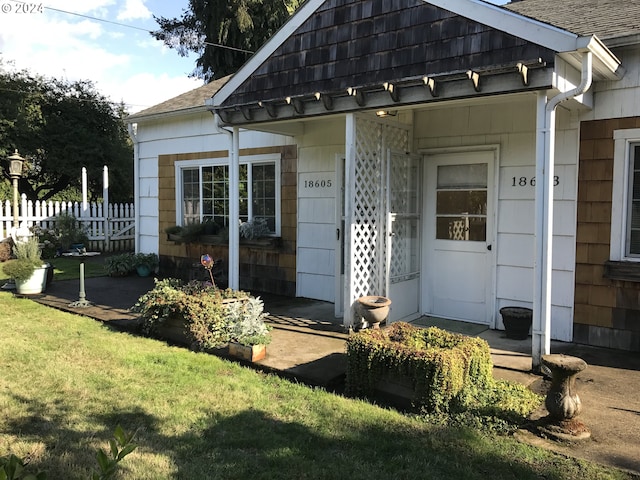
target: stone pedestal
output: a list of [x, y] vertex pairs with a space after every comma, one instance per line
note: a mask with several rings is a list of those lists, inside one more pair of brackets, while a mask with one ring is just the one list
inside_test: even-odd
[[582, 410], [582, 404], [576, 391], [575, 382], [577, 374], [585, 369], [587, 365], [585, 361], [579, 358], [560, 354], [542, 355], [542, 364], [550, 370], [552, 375], [551, 386], [544, 401], [549, 414], [541, 426], [541, 432], [556, 438], [564, 440], [577, 440], [590, 438], [590, 431], [581, 421], [576, 418]]

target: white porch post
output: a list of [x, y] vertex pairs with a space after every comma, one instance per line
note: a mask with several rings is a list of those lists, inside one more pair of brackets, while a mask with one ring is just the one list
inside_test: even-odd
[[239, 220], [240, 216], [239, 209], [239, 128], [234, 126], [231, 142], [231, 149], [229, 159], [229, 193], [230, 197], [229, 214], [229, 254], [228, 277], [228, 286], [233, 289], [239, 289]]
[[539, 92], [537, 97], [536, 124], [536, 178], [535, 201], [535, 249], [534, 272], [534, 289], [532, 335], [532, 364], [534, 371], [540, 367], [542, 355], [550, 354], [551, 283], [552, 275], [553, 200], [553, 186], [554, 168], [553, 155], [555, 140], [555, 110], [547, 112], [547, 97], [545, 92]]
[[572, 89], [547, 100], [546, 93], [538, 93], [537, 103], [536, 150], [535, 237], [534, 292], [532, 332], [532, 368], [539, 371], [542, 355], [550, 354], [551, 319], [552, 263], [553, 219], [553, 191], [555, 152], [556, 107], [563, 102], [587, 92], [591, 86], [593, 78], [593, 53], [585, 50], [582, 54], [581, 84]]
[[345, 235], [344, 270], [344, 293], [343, 324], [345, 328], [349, 328], [353, 324], [352, 313], [352, 305], [354, 298], [354, 289], [352, 285], [352, 247], [351, 243], [353, 226], [353, 204], [355, 181], [356, 122], [355, 115], [351, 113], [346, 115], [346, 141], [345, 164], [345, 225], [343, 234]]
[[[133, 143], [134, 158], [133, 169], [134, 193], [134, 227], [135, 231], [134, 240], [134, 246], [135, 252], [140, 252], [140, 186], [139, 143], [137, 135], [137, 124], [128, 124], [128, 131]], [[111, 233], [108, 218], [109, 214], [108, 205], [108, 195], [107, 199], [104, 203], [103, 214], [105, 217], [105, 232], [107, 236], [105, 243], [108, 251], [111, 248], [109, 238]]]

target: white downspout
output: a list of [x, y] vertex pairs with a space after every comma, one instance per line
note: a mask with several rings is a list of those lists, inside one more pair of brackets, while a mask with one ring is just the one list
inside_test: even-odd
[[[134, 239], [134, 246], [135, 252], [140, 252], [140, 199], [139, 194], [140, 190], [139, 167], [139, 142], [137, 136], [137, 123], [134, 128], [134, 124], [128, 123], [128, 131], [129, 135], [132, 140], [134, 148], [134, 170], [133, 174], [134, 182], [134, 228], [135, 232]], [[103, 215], [108, 218], [108, 204], [103, 209]], [[109, 227], [109, 223], [107, 220], [107, 231]], [[108, 238], [111, 232], [106, 232]]]
[[228, 264], [228, 287], [236, 290], [239, 289], [239, 221], [240, 217], [239, 212], [239, 131], [238, 127], [234, 127], [232, 132], [220, 126], [220, 117], [216, 113], [212, 111], [214, 118], [214, 124], [217, 132], [225, 134], [229, 136], [230, 143], [229, 152], [229, 193], [230, 197], [229, 214], [229, 238], [228, 253], [229, 257]]
[[550, 353], [551, 319], [552, 263], [553, 221], [553, 194], [555, 151], [556, 108], [560, 103], [585, 93], [591, 86], [593, 77], [592, 70], [592, 53], [588, 51], [583, 53], [581, 82], [576, 88], [558, 95], [547, 101], [546, 93], [539, 92], [537, 102], [536, 170], [537, 179], [535, 197], [535, 244], [534, 291], [532, 334], [532, 366], [535, 371], [539, 371], [542, 356]]

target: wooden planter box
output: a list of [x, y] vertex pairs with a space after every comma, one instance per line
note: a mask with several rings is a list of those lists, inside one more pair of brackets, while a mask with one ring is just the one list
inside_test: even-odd
[[266, 345], [261, 344], [259, 345], [247, 346], [234, 342], [229, 342], [229, 355], [246, 361], [255, 362], [264, 359], [266, 356]]
[[190, 347], [190, 343], [185, 332], [185, 324], [183, 319], [173, 318], [169, 318], [156, 327], [157, 335], [155, 336], [161, 339], [169, 341], [175, 344]]

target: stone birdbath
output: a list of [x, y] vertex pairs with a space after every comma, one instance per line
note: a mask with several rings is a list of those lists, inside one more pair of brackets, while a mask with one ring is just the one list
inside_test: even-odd
[[390, 306], [392, 302], [389, 298], [381, 296], [364, 296], [357, 299], [357, 311], [370, 328], [379, 328], [379, 325], [386, 320], [389, 314]]
[[575, 381], [578, 373], [584, 370], [587, 366], [586, 362], [580, 358], [561, 354], [542, 355], [542, 364], [550, 370], [552, 376], [551, 385], [545, 400], [545, 406], [550, 414], [542, 420], [540, 428], [541, 432], [559, 440], [568, 440], [572, 441], [590, 438], [590, 431], [577, 417], [582, 410], [582, 404], [576, 390]]

